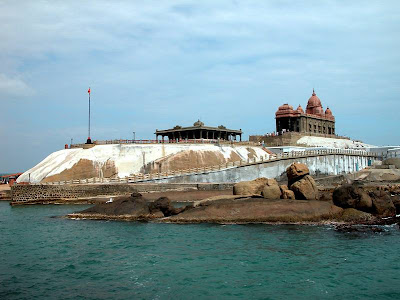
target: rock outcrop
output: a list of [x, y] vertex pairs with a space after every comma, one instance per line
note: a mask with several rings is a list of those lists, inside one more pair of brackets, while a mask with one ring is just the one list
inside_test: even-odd
[[373, 214], [380, 217], [394, 217], [396, 214], [396, 206], [393, 200], [397, 201], [396, 195], [391, 195], [389, 190], [382, 189], [379, 187], [368, 188], [366, 193], [363, 187], [356, 184], [346, 184], [335, 189], [333, 193], [333, 201], [335, 205], [344, 208], [352, 208]]
[[243, 181], [238, 183], [234, 185], [233, 192], [234, 195], [260, 195], [263, 190], [264, 186], [268, 183], [268, 179], [263, 177], [262, 178], [258, 178], [254, 180], [250, 181]]
[[372, 200], [367, 193], [355, 185], [346, 184], [336, 188], [333, 192], [333, 203], [338, 206], [344, 208], [352, 208], [363, 211], [368, 212], [372, 212]]
[[280, 199], [281, 197], [281, 190], [276, 180], [274, 179], [267, 179], [266, 184], [263, 189], [262, 192], [262, 196], [266, 199]]
[[295, 199], [304, 200], [318, 200], [319, 195], [318, 194], [318, 189], [316, 184], [313, 178], [309, 175], [309, 171], [308, 167], [304, 164], [300, 163], [293, 163], [287, 168], [286, 172], [288, 179], [288, 188], [294, 192]]
[[149, 204], [149, 212], [153, 214], [159, 211], [161, 211], [165, 217], [170, 216], [178, 214], [182, 212], [186, 209], [186, 207], [176, 208], [173, 207], [169, 198], [165, 197], [160, 197], [160, 198], [153, 202]]
[[334, 219], [342, 214], [342, 209], [328, 202], [316, 201], [286, 200], [273, 200], [265, 201], [264, 199], [248, 197], [250, 198], [238, 199], [234, 201], [228, 200], [215, 201], [204, 206], [188, 210], [180, 214], [163, 219], [164, 222], [191, 223], [200, 223], [204, 222], [219, 223], [243, 223], [266, 222], [294, 223], [301, 222], [317, 222]]
[[[153, 202], [149, 202], [144, 199], [140, 193], [134, 193], [130, 196], [120, 197], [114, 201], [98, 204], [83, 211], [78, 214], [81, 217], [93, 219], [121, 219], [141, 221], [147, 221], [176, 215], [192, 207], [191, 205], [180, 208], [174, 208], [167, 197], [161, 197]], [[70, 217], [76, 217], [75, 213], [70, 215]]]
[[396, 208], [391, 199], [390, 194], [386, 191], [381, 190], [377, 190], [369, 193], [369, 197], [370, 196], [372, 200], [372, 204], [374, 211], [374, 213], [381, 217], [394, 217], [396, 214]]
[[294, 163], [287, 168], [287, 174], [289, 187], [285, 185], [279, 185], [275, 179], [261, 178], [251, 181], [245, 181], [235, 184], [233, 191], [234, 195], [261, 195], [266, 199], [287, 199], [310, 200], [318, 200], [318, 188], [313, 178], [309, 174], [309, 170], [306, 165], [299, 163]]
[[309, 175], [309, 171], [308, 167], [304, 164], [300, 163], [294, 163], [288, 167], [286, 171], [286, 172], [288, 179], [288, 183], [289, 189], [293, 183], [299, 180], [303, 177], [307, 175]]
[[313, 178], [310, 175], [306, 175], [291, 185], [290, 188], [294, 193], [296, 199], [303, 200], [318, 200], [318, 189], [316, 184]]
[[345, 209], [344, 209], [342, 214], [340, 218], [337, 218], [341, 221], [348, 222], [353, 222], [351, 223], [358, 222], [364, 222], [373, 220], [374, 218], [372, 214], [357, 210], [358, 209], [351, 208], [347, 208]]

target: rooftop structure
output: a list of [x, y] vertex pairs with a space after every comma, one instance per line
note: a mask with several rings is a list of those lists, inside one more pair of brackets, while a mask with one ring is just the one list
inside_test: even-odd
[[161, 136], [163, 141], [165, 136], [171, 141], [179, 142], [180, 140], [201, 139], [218, 139], [230, 141], [236, 141], [238, 135], [241, 142], [242, 133], [242, 129], [238, 130], [228, 129], [222, 125], [215, 127], [205, 126], [204, 123], [199, 120], [189, 127], [184, 127], [177, 125], [174, 128], [165, 130], [156, 130], [156, 139], [158, 142], [158, 137]]

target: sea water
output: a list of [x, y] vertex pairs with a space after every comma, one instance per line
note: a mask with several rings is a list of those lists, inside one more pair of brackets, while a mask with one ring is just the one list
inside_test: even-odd
[[383, 233], [343, 233], [335, 231], [332, 226], [256, 225], [225, 225], [197, 224], [187, 225], [62, 219], [53, 217], [81, 210], [89, 206], [61, 205], [11, 207], [7, 202], [0, 202], [0, 299], [319, 299], [400, 299], [400, 233], [397, 226], [385, 227]]

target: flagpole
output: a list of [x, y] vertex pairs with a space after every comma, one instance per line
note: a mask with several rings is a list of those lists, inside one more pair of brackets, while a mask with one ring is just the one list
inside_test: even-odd
[[89, 119], [88, 134], [88, 139], [90, 139], [90, 86], [89, 88]]
[[88, 126], [88, 135], [87, 144], [92, 144], [91, 138], [90, 137], [90, 112], [91, 114], [90, 107], [90, 95], [91, 91], [90, 90], [90, 86], [88, 90], [89, 102], [89, 111]]

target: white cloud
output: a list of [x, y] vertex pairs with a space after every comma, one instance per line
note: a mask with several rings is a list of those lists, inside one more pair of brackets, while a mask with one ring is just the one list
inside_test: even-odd
[[26, 84], [21, 78], [15, 77], [10, 77], [0, 73], [0, 96], [15, 96], [19, 97], [32, 95], [33, 93], [33, 89]]

